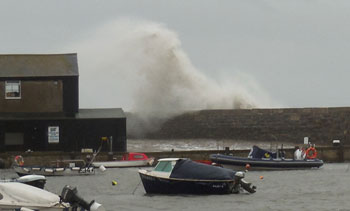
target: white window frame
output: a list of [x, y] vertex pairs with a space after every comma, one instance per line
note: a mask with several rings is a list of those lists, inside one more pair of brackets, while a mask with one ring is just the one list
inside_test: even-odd
[[[5, 81], [5, 99], [21, 99], [21, 81], [19, 80], [8, 80], [10, 81]], [[7, 89], [10, 87], [9, 86], [9, 84], [14, 84], [17, 83], [18, 88], [19, 92], [19, 96], [13, 96], [15, 97], [9, 96], [6, 95], [12, 91]], [[15, 86], [17, 85], [12, 85]]]

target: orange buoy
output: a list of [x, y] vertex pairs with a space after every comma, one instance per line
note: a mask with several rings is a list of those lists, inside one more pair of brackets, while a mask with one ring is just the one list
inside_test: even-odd
[[265, 177], [261, 176], [258, 178], [262, 179]]

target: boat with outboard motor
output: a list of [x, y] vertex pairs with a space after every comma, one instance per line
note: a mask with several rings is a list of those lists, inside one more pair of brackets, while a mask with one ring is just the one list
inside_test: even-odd
[[[95, 170], [93, 166], [90, 164], [86, 164], [84, 160], [60, 160], [55, 162], [55, 166], [46, 166], [28, 165], [24, 165], [24, 160], [22, 156], [16, 156], [15, 161], [12, 167], [19, 176], [32, 175], [55, 176], [67, 176], [84, 175], [88, 175], [95, 174]], [[100, 170], [104, 172], [105, 169], [101, 167]]]
[[275, 152], [268, 151], [260, 148], [256, 146], [253, 146], [248, 156], [249, 157], [237, 157], [232, 155], [214, 154], [210, 154], [210, 160], [215, 163], [224, 167], [225, 168], [229, 168], [235, 170], [243, 170], [247, 168], [251, 170], [286, 170], [303, 169], [320, 168], [323, 164], [323, 160], [317, 159], [315, 155], [317, 155], [315, 147], [312, 148], [313, 154], [304, 158], [306, 159], [290, 159], [284, 158], [284, 154], [282, 150]]
[[105, 161], [94, 161], [92, 164], [92, 166], [97, 167], [103, 166], [107, 168], [111, 168], [130, 167], [135, 167], [152, 166], [153, 162], [154, 162], [154, 158], [148, 158], [146, 154], [142, 153], [132, 152], [130, 152], [123, 155], [121, 160]]
[[142, 169], [138, 171], [141, 178], [146, 193], [155, 194], [222, 194], [239, 193], [242, 188], [250, 193], [254, 193], [256, 188], [244, 180], [245, 172], [235, 172], [231, 170], [196, 162], [189, 159], [177, 158], [166, 158], [164, 159], [159, 159], [156, 167], [152, 170], [148, 170]]
[[42, 175], [28, 175], [17, 178], [9, 179], [0, 179], [0, 183], [15, 182], [23, 183], [29, 185], [39, 188], [43, 189], [46, 183], [46, 177]]
[[20, 183], [14, 182], [8, 183], [0, 183], [0, 210], [5, 211], [21, 210], [22, 211], [70, 211], [83, 210], [100, 211], [104, 211], [103, 206], [95, 201], [87, 202], [78, 195], [77, 189], [70, 186], [66, 186], [64, 187], [60, 196], [42, 189], [37, 188], [32, 186]]

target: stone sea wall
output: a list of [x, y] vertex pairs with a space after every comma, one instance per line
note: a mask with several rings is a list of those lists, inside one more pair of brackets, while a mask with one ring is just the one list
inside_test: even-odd
[[282, 109], [247, 109], [225, 110], [205, 110], [189, 112], [174, 117], [164, 122], [158, 130], [148, 134], [143, 138], [158, 139], [194, 139], [198, 138], [223, 139], [230, 139], [256, 141], [281, 142], [302, 143], [305, 137], [309, 137], [309, 141], [313, 143], [325, 145], [331, 144], [333, 140], [341, 140], [341, 144], [350, 144], [350, 107], [339, 107], [337, 108], [304, 108]]
[[[0, 158], [3, 162], [3, 164], [0, 168], [10, 168], [13, 163], [14, 159], [16, 155], [22, 155], [25, 165], [50, 166], [55, 166], [63, 160], [67, 161], [68, 160], [86, 160], [87, 156], [91, 156], [91, 154], [75, 152], [70, 153], [66, 152], [61, 152], [58, 151], [54, 152], [38, 152], [26, 153], [16, 152], [0, 153]], [[193, 160], [209, 160], [210, 154], [231, 154], [235, 156], [243, 157], [247, 157], [250, 150], [233, 150], [228, 148], [224, 150], [203, 150], [181, 151], [173, 151], [151, 152], [147, 152], [148, 157], [154, 157], [156, 160], [162, 158], [176, 157], [181, 158], [189, 158]], [[338, 162], [350, 162], [350, 146], [340, 146], [338, 147], [328, 146], [325, 147], [317, 147], [318, 156], [317, 157], [325, 162], [329, 163]], [[104, 161], [109, 160], [110, 156], [106, 152], [102, 152], [96, 156], [96, 161]], [[285, 158], [293, 158], [294, 148], [285, 148]], [[121, 159], [123, 153], [114, 153], [113, 156], [114, 158]]]

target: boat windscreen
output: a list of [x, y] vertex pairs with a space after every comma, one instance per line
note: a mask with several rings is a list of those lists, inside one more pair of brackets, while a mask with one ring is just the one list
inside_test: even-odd
[[277, 157], [275, 152], [271, 152], [260, 148], [259, 147], [254, 145], [251, 150], [248, 156], [250, 158], [275, 158]]
[[179, 159], [173, 169], [172, 174], [171, 172], [170, 178], [194, 179], [215, 180], [230, 180], [234, 179], [235, 172], [229, 169], [221, 168], [222, 167], [213, 166], [196, 162], [192, 161], [188, 159]]
[[165, 172], [171, 172], [172, 168], [172, 164], [171, 161], [160, 161], [155, 168], [154, 171]]

